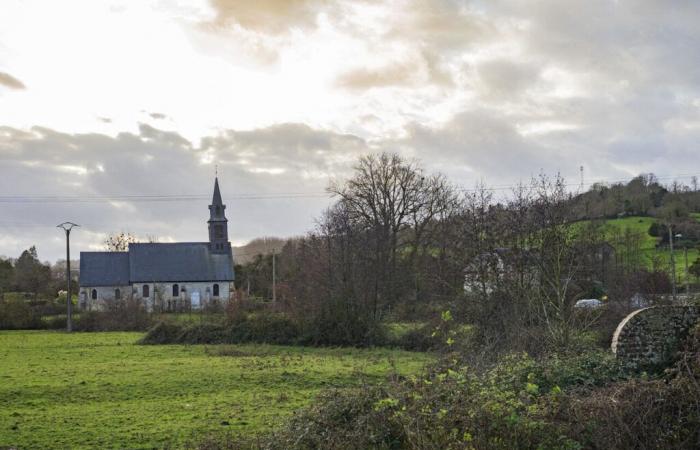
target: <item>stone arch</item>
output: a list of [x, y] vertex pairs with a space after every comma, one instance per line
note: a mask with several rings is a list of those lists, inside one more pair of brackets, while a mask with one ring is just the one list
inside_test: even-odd
[[700, 308], [693, 306], [675, 306], [659, 306], [640, 309], [633, 312], [622, 320], [613, 334], [611, 348], [616, 357], [631, 366], [643, 367], [664, 364], [670, 360], [687, 334], [690, 328], [696, 324], [700, 318]]

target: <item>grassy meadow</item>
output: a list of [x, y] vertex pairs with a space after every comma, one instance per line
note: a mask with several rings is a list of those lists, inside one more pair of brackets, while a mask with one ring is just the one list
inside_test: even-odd
[[165, 446], [180, 447], [210, 433], [252, 433], [267, 430], [309, 402], [324, 388], [353, 386], [379, 382], [394, 370], [402, 374], [416, 373], [432, 358], [426, 354], [386, 349], [310, 348], [261, 345], [213, 346], [147, 346], [135, 345], [142, 333], [74, 333], [26, 331], [3, 331], [0, 336], [0, 448], [159, 448]]
[[[658, 259], [664, 268], [670, 268], [671, 264], [671, 255], [670, 250], [666, 247], [656, 248], [660, 238], [654, 237], [648, 234], [649, 227], [658, 220], [652, 217], [631, 216], [623, 218], [608, 220], [605, 221], [608, 237], [611, 237], [614, 231], [624, 232], [625, 229], [640, 233], [642, 237], [640, 248], [644, 263], [650, 270], [653, 266], [652, 262], [654, 258]], [[682, 283], [686, 277], [685, 268], [685, 253], [683, 248], [676, 248], [674, 252], [677, 279]], [[700, 255], [698, 249], [693, 248], [687, 250], [688, 265], [691, 265]], [[691, 216], [700, 222], [700, 214], [692, 214]]]

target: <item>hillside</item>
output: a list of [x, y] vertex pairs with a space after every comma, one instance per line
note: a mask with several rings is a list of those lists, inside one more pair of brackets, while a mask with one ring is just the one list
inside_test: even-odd
[[[606, 240], [616, 247], [617, 252], [622, 251], [621, 244], [615, 237], [622, 235], [627, 231], [638, 233], [641, 239], [640, 246], [640, 251], [642, 255], [643, 261], [648, 269], [652, 269], [654, 264], [654, 259], [656, 259], [663, 269], [669, 269], [671, 262], [671, 253], [667, 245], [657, 247], [662, 238], [649, 235], [649, 229], [652, 224], [659, 220], [653, 217], [633, 216], [616, 219], [613, 219], [605, 221], [605, 228]], [[677, 279], [682, 283], [685, 279], [685, 249], [679, 244], [674, 251], [676, 266]], [[700, 253], [696, 247], [689, 247], [687, 251], [687, 259], [689, 267], [697, 259]], [[700, 223], [700, 214], [695, 213], [690, 216]]]
[[257, 255], [263, 255], [270, 254], [274, 251], [279, 253], [287, 240], [275, 237], [264, 237], [262, 238], [257, 238], [242, 246], [233, 247], [233, 251], [236, 264], [246, 264], [254, 260]]

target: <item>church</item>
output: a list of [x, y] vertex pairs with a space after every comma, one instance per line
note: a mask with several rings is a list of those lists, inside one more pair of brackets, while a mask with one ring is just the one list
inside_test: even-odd
[[124, 300], [131, 299], [139, 301], [150, 311], [179, 311], [196, 310], [211, 305], [225, 305], [234, 291], [234, 263], [231, 245], [228, 239], [228, 224], [218, 182], [216, 177], [212, 202], [209, 206], [209, 217], [208, 224], [209, 242], [159, 243], [131, 243], [126, 252], [80, 252], [80, 277], [79, 308], [83, 310], [106, 310]]

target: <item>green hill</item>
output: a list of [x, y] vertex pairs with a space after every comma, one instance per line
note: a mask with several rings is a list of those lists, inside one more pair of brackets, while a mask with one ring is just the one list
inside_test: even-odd
[[[619, 252], [623, 250], [616, 237], [624, 234], [626, 230], [639, 234], [641, 239], [640, 246], [640, 251], [642, 255], [642, 260], [646, 268], [652, 269], [654, 265], [654, 259], [667, 271], [671, 265], [671, 254], [670, 249], [666, 246], [656, 247], [661, 238], [650, 236], [648, 232], [649, 228], [657, 219], [652, 217], [634, 216], [624, 218], [605, 220], [605, 232], [606, 238], [616, 249]], [[676, 266], [677, 279], [682, 283], [685, 279], [685, 249], [677, 247], [674, 251]], [[688, 248], [687, 255], [688, 265], [690, 265], [697, 259], [700, 254], [697, 248]], [[700, 213], [695, 213], [690, 216], [700, 222]]]

